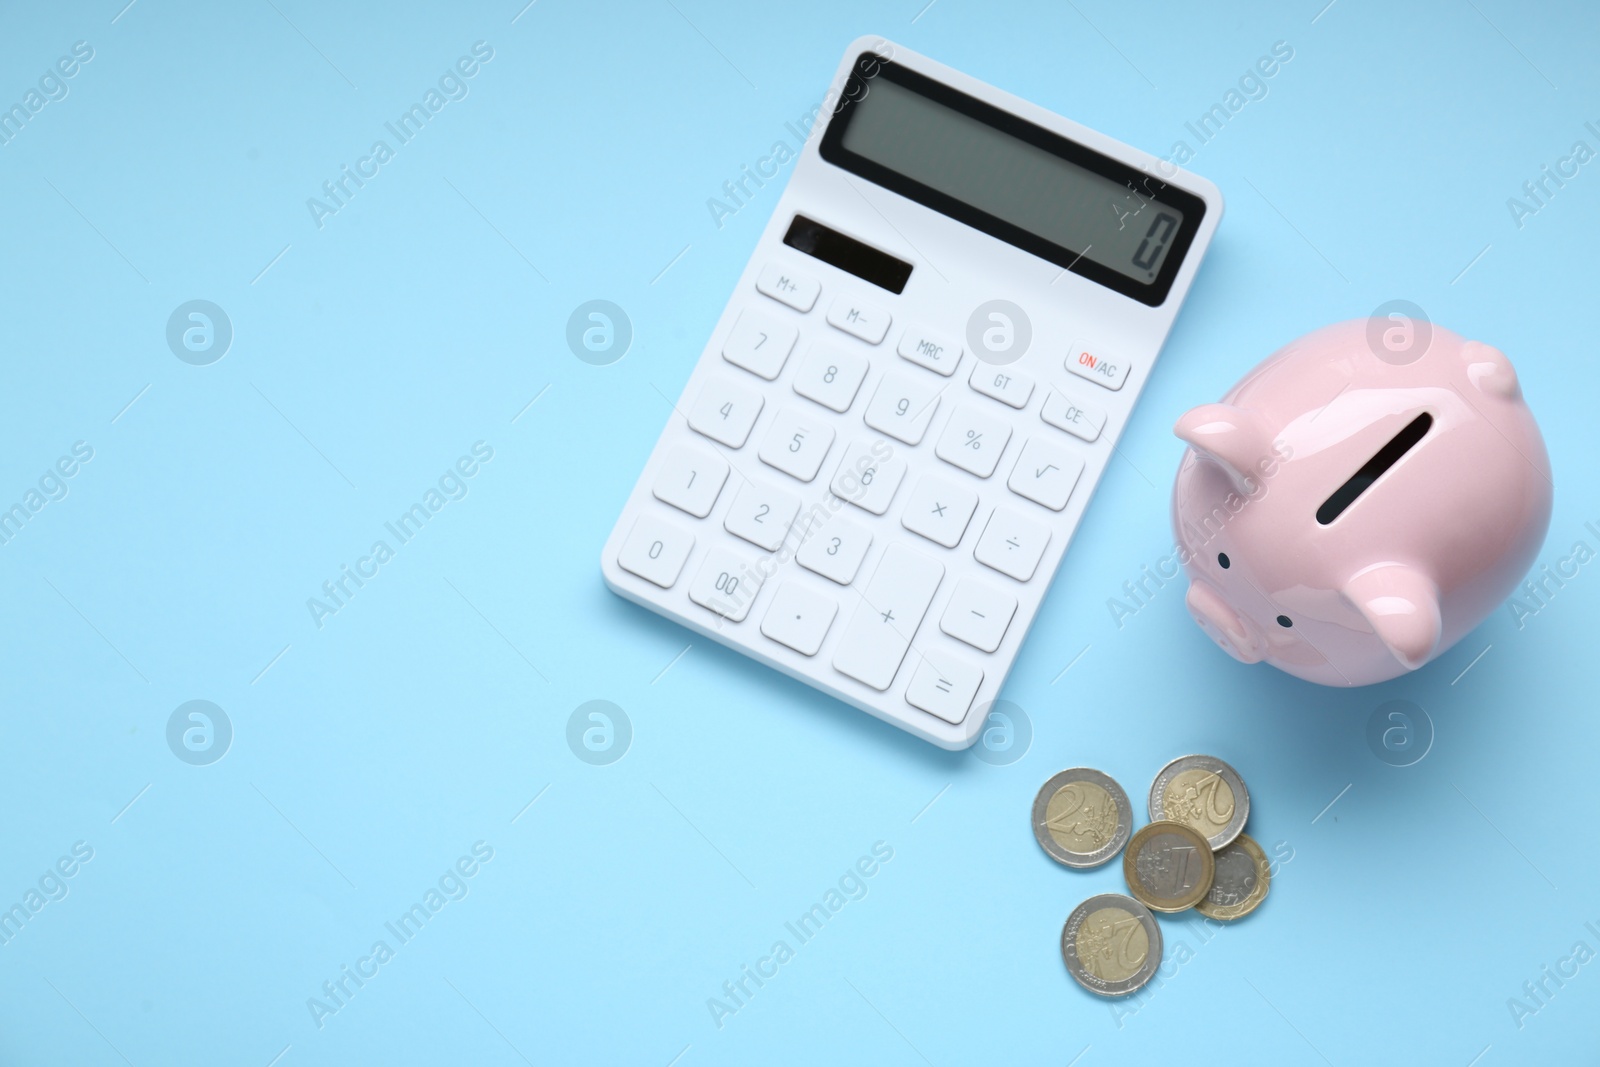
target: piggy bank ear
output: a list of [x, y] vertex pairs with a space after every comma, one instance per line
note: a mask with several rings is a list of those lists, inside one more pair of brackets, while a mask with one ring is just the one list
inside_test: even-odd
[[1391, 563], [1377, 565], [1357, 574], [1346, 583], [1343, 592], [1371, 626], [1395, 658], [1409, 670], [1415, 670], [1428, 661], [1441, 640], [1442, 626], [1437, 587], [1433, 581], [1416, 569], [1404, 565]]
[[1248, 496], [1255, 494], [1257, 483], [1254, 474], [1258, 464], [1271, 453], [1272, 438], [1261, 419], [1251, 411], [1226, 404], [1216, 403], [1199, 406], [1185, 413], [1173, 427], [1176, 436], [1223, 467], [1238, 490]]
[[1521, 394], [1517, 375], [1508, 358], [1498, 349], [1478, 341], [1468, 341], [1462, 349], [1462, 358], [1468, 363], [1467, 372], [1468, 378], [1481, 392], [1514, 400]]

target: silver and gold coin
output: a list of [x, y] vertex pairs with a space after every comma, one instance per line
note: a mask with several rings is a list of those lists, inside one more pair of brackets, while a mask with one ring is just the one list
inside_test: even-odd
[[1215, 864], [1213, 853], [1205, 837], [1191, 826], [1180, 822], [1164, 821], [1149, 824], [1133, 836], [1123, 856], [1123, 870], [1131, 893], [1139, 902], [1156, 911], [1177, 912], [1193, 907], [1206, 896], [1214, 878]]
[[1032, 809], [1032, 829], [1043, 850], [1054, 860], [1069, 867], [1082, 868], [1098, 866], [1114, 858], [1127, 842], [1132, 831], [1133, 811], [1125, 791], [1109, 776], [1090, 768], [1071, 768], [1052, 776], [1037, 793]]
[[1151, 822], [1174, 821], [1190, 826], [1204, 837], [1212, 850], [1220, 849], [1237, 838], [1247, 822], [1250, 804], [1249, 794], [1240, 776], [1228, 763], [1210, 756], [1188, 755], [1174, 760], [1161, 769], [1151, 786], [1148, 803]]
[[1101, 894], [1088, 899], [1071, 912], [1062, 930], [1061, 951], [1068, 972], [1083, 987], [1094, 993], [1107, 997], [1128, 995], [1143, 987], [1155, 973], [1162, 959], [1162, 936], [1151, 911], [1135, 900], [1122, 894]]
[[1234, 842], [1216, 851], [1214, 856], [1215, 872], [1211, 886], [1205, 898], [1196, 905], [1196, 910], [1208, 919], [1232, 920], [1244, 917], [1257, 909], [1267, 896], [1270, 884], [1270, 864], [1260, 845], [1247, 835], [1241, 834]]

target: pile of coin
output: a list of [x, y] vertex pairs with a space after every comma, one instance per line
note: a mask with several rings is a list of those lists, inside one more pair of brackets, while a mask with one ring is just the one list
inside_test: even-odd
[[1143, 987], [1155, 973], [1162, 959], [1162, 936], [1152, 912], [1174, 913], [1193, 908], [1210, 920], [1236, 920], [1256, 910], [1269, 892], [1269, 862], [1259, 845], [1243, 832], [1250, 810], [1249, 792], [1234, 767], [1215, 757], [1191, 754], [1171, 761], [1155, 777], [1148, 796], [1149, 824], [1133, 834], [1133, 811], [1126, 793], [1111, 777], [1090, 768], [1071, 768], [1052, 776], [1036, 794], [1031, 823], [1040, 845], [1053, 860], [1073, 868], [1097, 867], [1123, 853], [1122, 868], [1131, 896], [1114, 893], [1094, 895], [1072, 911], [1062, 929], [1061, 950], [1068, 972], [1086, 989], [1105, 996], [1125, 996]]

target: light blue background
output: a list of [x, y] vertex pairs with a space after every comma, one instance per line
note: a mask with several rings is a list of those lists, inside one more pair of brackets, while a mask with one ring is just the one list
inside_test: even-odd
[[[1559, 489], [1542, 565], [1597, 537], [1594, 318], [1600, 163], [1591, 163], [1519, 230], [1505, 203], [1600, 121], [1596, 10], [1495, 0], [1194, 5], [932, 3], [715, 4], [708, 0], [370, 5], [98, 1], [0, 12], [0, 103], [10, 105], [80, 39], [95, 56], [0, 154], [0, 501], [9, 506], [80, 439], [95, 455], [0, 553], [6, 770], [0, 778], [0, 907], [10, 906], [79, 840], [95, 855], [0, 951], [0, 1062], [7, 1064], [680, 1063], [1574, 1063], [1596, 1055], [1600, 962], [1585, 967], [1519, 1029], [1506, 1002], [1600, 926], [1594, 823], [1596, 567], [1582, 569], [1521, 627], [1506, 608], [1425, 671], [1374, 689], [1336, 693], [1228, 660], [1190, 623], [1176, 582], [1118, 628], [1106, 601], [1167, 551], [1173, 420], [1295, 335], [1400, 297], [1512, 356], [1546, 435]], [[1032, 748], [1007, 767], [933, 749], [613, 597], [601, 585], [596, 554], [676, 397], [779, 193], [773, 184], [718, 230], [705, 202], [817, 103], [848, 41], [877, 33], [1159, 155], [1280, 39], [1295, 56], [1189, 165], [1225, 190], [1228, 212], [1177, 326], [1005, 692], [1032, 719]], [[1118, 867], [1072, 873], [1042, 855], [1026, 825], [1034, 790], [1060, 767], [1093, 764], [1140, 798], [1162, 762], [1193, 750], [1232, 760], [1253, 788], [1252, 835], [1292, 850], [1261, 913], [1207, 941], [1191, 919], [1161, 922], [1193, 956], [1119, 1013], [1070, 982], [1056, 948], [1063, 918], [1086, 895], [1123, 888]], [[322, 229], [305, 204], [480, 39], [495, 58]], [[319, 630], [305, 605], [478, 440], [495, 451], [468, 486]], [[480, 840], [495, 857], [320, 1030], [306, 1005], [404, 911]], [[879, 840], [894, 858], [720, 1030], [706, 1006]], [[623, 305], [636, 333], [625, 359], [604, 368], [578, 361], [563, 340], [568, 314], [592, 297]], [[1368, 750], [1367, 719], [1390, 698], [1424, 707], [1438, 735], [1420, 764], [1395, 769]], [[196, 297], [225, 307], [236, 337], [220, 363], [190, 367], [166, 348], [168, 314]], [[191, 698], [219, 703], [236, 733], [221, 762], [190, 767], [166, 746], [167, 717]], [[591, 767], [567, 748], [567, 716], [593, 698], [625, 708], [635, 737], [619, 763]]]

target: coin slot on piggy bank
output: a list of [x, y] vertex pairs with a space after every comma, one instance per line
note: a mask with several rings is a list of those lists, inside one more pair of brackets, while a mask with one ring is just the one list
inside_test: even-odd
[[1369, 487], [1425, 436], [1433, 421], [1429, 413], [1423, 412], [1392, 439], [1319, 507], [1316, 514], [1317, 522], [1325, 526], [1333, 522]]
[[1172, 508], [1180, 558], [1190, 579], [1186, 605], [1204, 633], [1245, 664], [1263, 661], [1308, 681], [1337, 686], [1369, 685], [1417, 669], [1454, 645], [1512, 592], [1543, 542], [1552, 509], [1552, 484], [1546, 447], [1510, 362], [1501, 351], [1433, 325], [1424, 353], [1402, 364], [1385, 359], [1369, 344], [1373, 323], [1361, 319], [1327, 327], [1290, 343], [1247, 374], [1220, 402], [1194, 408], [1178, 420], [1174, 433], [1189, 446], [1177, 473]]

